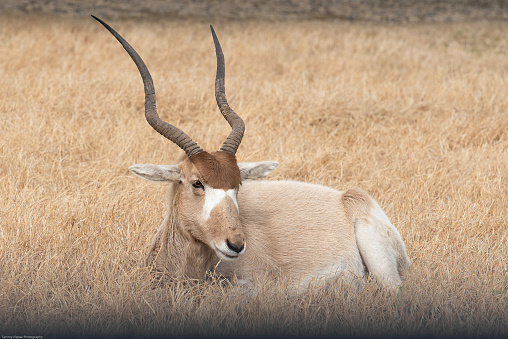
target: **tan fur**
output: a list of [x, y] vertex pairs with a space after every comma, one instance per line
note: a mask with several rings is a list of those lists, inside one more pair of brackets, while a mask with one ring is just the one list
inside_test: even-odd
[[311, 279], [329, 275], [331, 277], [346, 273], [359, 277], [363, 276], [364, 270], [354, 239], [352, 227], [347, 221], [347, 214], [340, 200], [341, 193], [327, 187], [291, 181], [248, 181], [243, 184], [239, 192], [238, 201], [240, 208], [240, 218], [246, 237], [247, 249], [245, 255], [234, 262], [225, 262], [219, 267], [229, 274], [236, 274], [240, 279], [253, 280], [256, 274], [260, 274], [267, 268], [277, 271], [296, 286], [305, 285]]
[[[268, 273], [275, 276], [283, 276], [296, 288], [305, 288], [312, 280], [335, 278], [364, 278], [366, 271], [371, 272], [385, 287], [392, 289], [400, 284], [402, 276], [410, 265], [402, 239], [374, 200], [366, 193], [358, 189], [351, 189], [343, 193], [325, 186], [292, 181], [244, 181], [240, 187], [237, 196], [239, 212], [230, 204], [219, 204], [210, 216], [213, 220], [208, 227], [196, 226], [199, 221], [191, 215], [200, 214], [196, 210], [198, 203], [185, 194], [186, 187], [184, 183], [196, 177], [203, 177], [192, 161], [184, 160], [180, 165], [183, 183], [170, 184], [170, 207], [167, 215], [154, 239], [148, 259], [148, 263], [171, 274], [183, 274], [190, 278], [204, 279], [207, 270], [214, 269], [222, 275], [253, 283], [258, 277]], [[245, 241], [246, 251], [235, 260], [220, 260], [208, 244], [210, 237], [220, 238], [220, 234], [238, 243]], [[378, 265], [375, 257], [379, 255], [386, 257], [389, 262], [395, 262], [396, 269], [383, 261]], [[357, 228], [362, 240], [356, 239]]]
[[368, 194], [364, 191], [358, 188], [353, 188], [346, 191], [342, 196], [342, 201], [344, 205], [348, 212], [349, 217], [351, 222], [358, 218], [368, 216], [373, 206], [372, 200]]
[[171, 183], [169, 189], [169, 210], [161, 226], [153, 239], [149, 253], [146, 259], [147, 266], [151, 266], [159, 272], [167, 273], [174, 277], [181, 276], [198, 279], [202, 279], [209, 268], [209, 264], [214, 259], [215, 255], [211, 249], [203, 243], [195, 239], [182, 229], [179, 218], [176, 196], [179, 184], [177, 183]]
[[354, 188], [347, 191], [343, 194], [342, 199], [347, 210], [350, 221], [354, 226], [355, 235], [359, 251], [368, 271], [382, 284], [388, 287], [396, 287], [400, 284], [411, 264], [410, 260], [406, 253], [405, 245], [397, 229], [393, 226], [377, 203], [365, 192], [357, 188]]

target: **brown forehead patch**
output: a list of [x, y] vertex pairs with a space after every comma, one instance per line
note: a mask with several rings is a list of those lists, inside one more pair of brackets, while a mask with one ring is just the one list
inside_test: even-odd
[[202, 176], [205, 182], [214, 188], [227, 189], [237, 188], [241, 182], [241, 176], [235, 154], [225, 151], [221, 151], [210, 153], [203, 151], [190, 159]]

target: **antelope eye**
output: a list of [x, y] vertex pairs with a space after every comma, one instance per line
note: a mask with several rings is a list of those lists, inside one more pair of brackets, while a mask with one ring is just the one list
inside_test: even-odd
[[192, 186], [195, 188], [204, 190], [204, 187], [200, 180], [195, 180], [192, 182]]

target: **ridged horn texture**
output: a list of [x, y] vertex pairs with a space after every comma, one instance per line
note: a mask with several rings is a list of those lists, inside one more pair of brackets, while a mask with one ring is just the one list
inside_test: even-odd
[[225, 65], [223, 52], [213, 27], [210, 25], [215, 47], [217, 62], [217, 68], [215, 84], [215, 95], [218, 106], [222, 114], [232, 128], [232, 130], [220, 149], [222, 151], [226, 151], [235, 154], [241, 142], [244, 133], [245, 127], [244, 121], [229, 107], [225, 94]]
[[152, 78], [146, 66], [141, 58], [138, 54], [125, 39], [122, 38], [118, 33], [102, 20], [92, 15], [92, 17], [102, 24], [121, 44], [130, 56], [136, 65], [142, 78], [144, 86], [145, 98], [145, 116], [148, 123], [160, 134], [180, 147], [187, 155], [190, 158], [204, 151], [186, 134], [186, 133], [172, 125], [160, 119], [157, 113], [156, 106], [156, 100], [155, 91]]

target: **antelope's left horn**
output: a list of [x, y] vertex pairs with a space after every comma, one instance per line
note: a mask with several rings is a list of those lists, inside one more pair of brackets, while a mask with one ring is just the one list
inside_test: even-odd
[[218, 39], [212, 26], [210, 25], [215, 47], [217, 62], [217, 69], [215, 83], [215, 93], [217, 104], [222, 114], [232, 128], [232, 130], [220, 149], [222, 151], [226, 151], [235, 154], [241, 142], [244, 133], [245, 127], [244, 121], [229, 107], [225, 93], [225, 69], [224, 56]]

